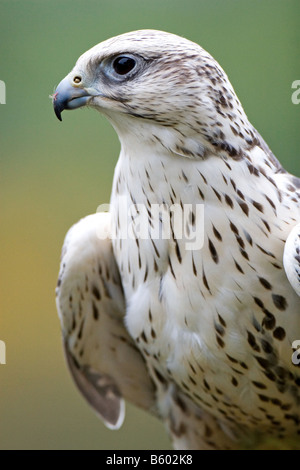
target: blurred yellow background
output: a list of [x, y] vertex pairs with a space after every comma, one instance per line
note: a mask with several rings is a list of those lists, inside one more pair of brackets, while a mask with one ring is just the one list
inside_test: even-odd
[[169, 449], [170, 445], [162, 424], [144, 413], [128, 405], [126, 422], [119, 432], [108, 431], [95, 416], [75, 389], [65, 366], [61, 346], [60, 329], [55, 306], [54, 292], [63, 238], [68, 228], [80, 218], [95, 211], [98, 205], [109, 201], [113, 173], [119, 151], [118, 137], [102, 116], [91, 109], [63, 113], [63, 124], [55, 118], [49, 97], [58, 83], [71, 69], [81, 53], [106, 38], [132, 30], [147, 28], [166, 30], [186, 37], [200, 44], [218, 60], [227, 73], [251, 121], [263, 136], [275, 154], [290, 172], [300, 175], [300, 105], [292, 105], [292, 81], [300, 79], [299, 47], [300, 43], [299, 22], [300, 4], [298, 0], [9, 0], [0, 0], [0, 79], [6, 83], [6, 104], [0, 104], [1, 197], [1, 284], [0, 340], [5, 341], [7, 350], [7, 365], [0, 365], [0, 449]]

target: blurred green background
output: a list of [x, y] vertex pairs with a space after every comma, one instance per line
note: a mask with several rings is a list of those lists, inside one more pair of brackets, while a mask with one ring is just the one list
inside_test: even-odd
[[109, 37], [132, 30], [146, 28], [161, 29], [181, 35], [199, 43], [219, 61], [229, 76], [250, 119], [288, 170], [300, 176], [300, 107], [291, 103], [291, 83], [300, 78], [299, 49], [300, 43], [299, 22], [300, 0], [24, 0], [0, 0], [0, 79], [6, 83], [6, 104], [0, 104], [1, 200], [1, 283], [0, 340], [5, 341], [7, 349], [7, 365], [0, 365], [0, 449], [168, 449], [170, 445], [162, 424], [140, 411], [128, 406], [126, 423], [118, 433], [107, 430], [88, 407], [75, 389], [65, 366], [61, 347], [60, 330], [55, 307], [54, 294], [62, 242], [67, 229], [80, 218], [95, 211], [98, 205], [109, 201], [113, 173], [119, 150], [118, 139], [109, 124], [96, 111], [84, 110], [63, 114], [63, 124], [55, 118], [49, 97], [58, 83], [70, 70], [80, 54], [95, 44]]

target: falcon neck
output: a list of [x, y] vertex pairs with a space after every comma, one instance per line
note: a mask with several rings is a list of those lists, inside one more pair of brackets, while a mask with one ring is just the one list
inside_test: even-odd
[[123, 148], [115, 170], [112, 199], [116, 196], [129, 196], [131, 201], [135, 204], [191, 204], [201, 200], [216, 202], [217, 191], [234, 194], [234, 187], [228, 183], [230, 170], [221, 158], [213, 156], [206, 160], [197, 160], [171, 154], [166, 152], [156, 153], [147, 148], [141, 149], [137, 152], [129, 153]]
[[[254, 204], [259, 208], [266, 203], [264, 192], [268, 194], [269, 200], [276, 202], [279, 198], [278, 189], [273, 179], [266, 177], [271, 168], [261, 158], [264, 154], [260, 148], [252, 152], [252, 164], [248, 159], [238, 160], [212, 155], [205, 159], [193, 159], [176, 155], [162, 151], [156, 152], [148, 147], [137, 146], [135, 152], [127, 152], [123, 146], [115, 172], [112, 196], [113, 202], [119, 196], [128, 196], [133, 203], [146, 205], [153, 204], [186, 204], [203, 203], [207, 206], [213, 207], [218, 212], [231, 211], [237, 205], [241, 211], [248, 212], [247, 203]], [[274, 216], [273, 204], [269, 203], [271, 212], [270, 217]], [[260, 167], [256, 164], [260, 160]], [[262, 192], [262, 185], [266, 190]], [[256, 211], [261, 215], [258, 208]]]

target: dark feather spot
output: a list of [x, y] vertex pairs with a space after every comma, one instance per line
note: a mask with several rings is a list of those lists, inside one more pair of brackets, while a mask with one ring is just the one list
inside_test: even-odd
[[224, 328], [219, 324], [215, 323], [214, 326], [218, 334], [221, 334], [219, 335], [224, 336], [225, 332]]
[[217, 264], [219, 261], [218, 255], [214, 245], [210, 239], [208, 239], [208, 242], [209, 248], [213, 261]]
[[82, 334], [85, 321], [85, 318], [83, 318], [81, 322], [79, 331], [77, 337], [80, 340], [82, 338]]
[[239, 232], [235, 224], [233, 224], [230, 220], [230, 228], [235, 235], [239, 235]]
[[182, 175], [184, 179], [184, 180], [187, 184], [189, 182], [188, 178], [182, 169]]
[[204, 270], [203, 268], [202, 278], [203, 282], [203, 283], [207, 290], [211, 293], [207, 280]]
[[265, 402], [269, 402], [270, 400], [267, 396], [259, 394], [258, 397], [259, 397], [261, 401]]
[[162, 385], [167, 386], [167, 382], [166, 380], [160, 372], [155, 368], [153, 369], [158, 380]]
[[242, 238], [238, 235], [237, 234], [236, 239], [241, 248], [244, 249], [245, 245], [245, 244]]
[[269, 256], [273, 258], [276, 258], [274, 254], [266, 250], [260, 246], [261, 245], [256, 244], [257, 248], [259, 248], [260, 251]]
[[220, 241], [222, 241], [222, 237], [221, 235], [215, 227], [213, 224], [212, 228], [213, 226], [213, 232], [216, 238]]
[[240, 363], [241, 367], [247, 370], [248, 368], [247, 364], [245, 364], [245, 363], [241, 361]]
[[232, 199], [226, 194], [224, 195], [225, 199], [225, 200], [227, 204], [230, 208], [233, 208], [234, 205]]
[[282, 296], [280, 295], [272, 294], [272, 297], [275, 307], [282, 311], [286, 309], [287, 307], [287, 303], [286, 299]]
[[267, 315], [263, 318], [262, 325], [263, 327], [268, 330], [272, 330], [275, 326], [276, 322], [275, 318], [273, 314], [265, 310], [264, 309], [264, 313]]
[[266, 195], [265, 196], [266, 200], [268, 201], [270, 205], [273, 209], [276, 215], [276, 207], [273, 201]]
[[264, 308], [264, 305], [262, 301], [260, 301], [262, 300], [256, 297], [255, 297], [253, 298], [255, 302], [260, 308]]
[[286, 335], [285, 331], [282, 327], [278, 327], [273, 331], [273, 335], [276, 339], [281, 340], [283, 340], [284, 339]]
[[157, 256], [159, 259], [160, 255], [156, 246], [154, 242], [153, 238], [151, 238], [151, 241], [155, 251], [156, 256]]
[[247, 335], [248, 333], [248, 339], [247, 337], [249, 345], [253, 348], [252, 349], [258, 352], [260, 351], [260, 348], [256, 342], [255, 336], [250, 332], [248, 330]]
[[239, 205], [244, 213], [248, 216], [249, 214], [249, 208], [246, 202], [240, 201], [238, 201]]
[[300, 387], [300, 377], [297, 377], [295, 380], [295, 384], [299, 387]]
[[175, 238], [175, 251], [177, 258], [180, 264], [182, 261], [182, 259], [181, 254], [177, 240]]
[[247, 231], [243, 230], [244, 231], [244, 235], [245, 235], [247, 241], [250, 245], [251, 246], [253, 245], [253, 241], [251, 236], [250, 235]]
[[185, 413], [187, 410], [186, 404], [185, 403], [180, 397], [178, 394], [175, 394], [174, 397], [174, 401], [181, 410]]
[[267, 354], [271, 354], [273, 353], [273, 349], [270, 343], [267, 341], [263, 339], [261, 340], [261, 344], [263, 351]]
[[79, 369], [81, 368], [79, 363], [73, 355], [72, 358], [72, 359], [76, 368]]
[[259, 211], [263, 213], [264, 211], [262, 204], [258, 203], [258, 202], [253, 200], [252, 203], [255, 208]]
[[236, 378], [234, 377], [232, 377], [231, 382], [234, 386], [238, 386], [238, 382]]
[[100, 301], [100, 297], [101, 298], [99, 289], [95, 286], [93, 286], [92, 289], [92, 293], [98, 301], [99, 299]]
[[237, 362], [238, 364], [238, 360], [237, 360], [231, 356], [227, 354], [226, 355], [227, 357], [231, 362], [236, 364]]
[[248, 169], [251, 175], [252, 174], [258, 177], [259, 177], [259, 173], [258, 169], [253, 166], [252, 164], [248, 163], [247, 162]]
[[92, 306], [93, 314], [94, 319], [97, 320], [99, 319], [99, 312], [97, 307], [94, 302], [92, 302]]
[[245, 259], [249, 261], [249, 257], [247, 252], [241, 248], [240, 247], [240, 252]]
[[148, 265], [146, 265], [144, 278], [144, 282], [146, 282], [148, 275]]
[[218, 314], [218, 318], [220, 322], [223, 327], [226, 327], [226, 323], [225, 320], [221, 317], [222, 316]]
[[267, 388], [266, 385], [260, 382], [254, 381], [251, 382], [258, 388], [261, 389], [265, 389]]
[[173, 268], [169, 255], [168, 258], [168, 262], [172, 275], [174, 278], [175, 279], [176, 279]]
[[276, 377], [274, 373], [272, 371], [268, 370], [264, 371], [265, 376], [271, 381], [274, 382], [276, 381]]
[[245, 197], [243, 193], [238, 189], [237, 191], [237, 195], [243, 200], [245, 200]]
[[193, 254], [192, 256], [192, 262], [193, 272], [196, 277], [197, 275], [197, 271], [194, 261]]
[[194, 378], [189, 375], [189, 379], [190, 381], [193, 385], [197, 385], [197, 383], [194, 379]]
[[222, 198], [221, 200], [221, 196], [218, 191], [217, 191], [213, 188], [212, 188], [219, 201], [221, 202]]
[[234, 190], [235, 192], [236, 190], [236, 185], [232, 178], [230, 178], [230, 181], [232, 186]]
[[257, 361], [261, 366], [262, 367], [265, 369], [269, 369], [271, 364], [270, 363], [268, 360], [262, 357], [258, 356], [254, 356]]
[[204, 379], [203, 378], [203, 383], [205, 388], [209, 391], [210, 391], [210, 387], [206, 380]]
[[271, 285], [265, 278], [259, 277], [259, 280], [263, 287], [267, 289], [268, 290], [272, 289], [272, 286]]
[[213, 433], [213, 432], [210, 427], [206, 424], [205, 423], [204, 433], [204, 437], [207, 438], [211, 437]]
[[145, 343], [149, 343], [148, 342], [144, 329], [141, 334], [141, 338]]
[[240, 273], [244, 274], [244, 272], [240, 265], [235, 261], [237, 260], [234, 260], [235, 265], [237, 269]]
[[202, 173], [198, 171], [202, 178], [205, 184], [207, 184], [207, 180], [206, 179]]
[[267, 221], [263, 219], [262, 220], [262, 221], [269, 233], [271, 233], [271, 229]]
[[204, 195], [200, 188], [198, 186], [198, 190], [200, 197], [204, 200], [205, 199]]

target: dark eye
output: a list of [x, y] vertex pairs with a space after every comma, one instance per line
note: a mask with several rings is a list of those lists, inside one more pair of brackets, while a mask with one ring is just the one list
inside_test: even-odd
[[114, 71], [119, 75], [125, 75], [127, 74], [134, 69], [136, 65], [136, 61], [133, 58], [125, 56], [120, 56], [114, 60], [113, 65]]

